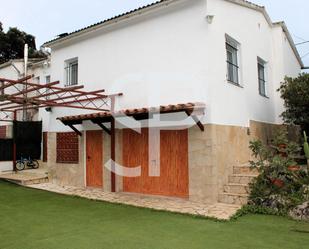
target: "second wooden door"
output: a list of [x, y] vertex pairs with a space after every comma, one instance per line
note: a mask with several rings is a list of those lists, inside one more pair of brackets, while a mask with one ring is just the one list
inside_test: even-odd
[[86, 182], [88, 187], [103, 187], [103, 132], [101, 131], [87, 131], [86, 134]]

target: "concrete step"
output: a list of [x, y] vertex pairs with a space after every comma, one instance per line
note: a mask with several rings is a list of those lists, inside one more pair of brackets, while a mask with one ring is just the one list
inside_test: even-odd
[[17, 184], [26, 186], [31, 185], [50, 182], [49, 181], [48, 174], [38, 171], [38, 173], [37, 173], [26, 171], [16, 173], [14, 172], [6, 174], [2, 174], [0, 175], [0, 179], [1, 179]]
[[222, 203], [237, 205], [246, 205], [248, 202], [248, 195], [246, 194], [239, 194], [227, 193], [223, 193], [219, 195], [219, 202]]
[[24, 180], [20, 179], [3, 179], [6, 180], [15, 184], [26, 186], [38, 184], [44, 183], [48, 183], [49, 182], [49, 178], [47, 177], [43, 177], [45, 178], [29, 179]]
[[249, 175], [247, 174], [252, 175], [257, 175], [255, 176], [259, 175], [259, 174], [258, 170], [250, 167], [251, 166], [245, 165], [247, 166], [234, 166], [233, 169], [233, 174], [240, 175], [242, 174]]
[[230, 183], [230, 184], [224, 186], [224, 193], [242, 194], [249, 194], [250, 192], [250, 186], [249, 188], [248, 184], [237, 184], [239, 183], [234, 184]]
[[22, 185], [26, 186], [31, 185], [39, 184], [43, 183], [47, 183], [49, 182], [49, 178], [48, 177], [44, 177], [44, 178], [33, 179], [29, 180], [24, 180], [22, 183]]
[[245, 174], [235, 174], [230, 176], [229, 177], [229, 185], [230, 183], [233, 184], [248, 184], [252, 182], [254, 178], [256, 178], [257, 175]]

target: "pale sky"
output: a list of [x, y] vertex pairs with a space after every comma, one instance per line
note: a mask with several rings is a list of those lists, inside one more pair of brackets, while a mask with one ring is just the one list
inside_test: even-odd
[[[48, 40], [55, 38], [58, 34], [72, 31], [95, 23], [116, 15], [149, 3], [156, 2], [153, 0], [88, 0], [86, 1], [80, 0], [0, 0], [0, 9], [1, 7], [0, 20], [6, 30], [9, 27], [17, 27], [35, 36], [38, 47]], [[252, 0], [252, 2], [265, 6], [273, 21], [285, 21], [296, 43], [304, 41], [309, 41], [309, 0]], [[309, 66], [309, 43], [303, 45], [297, 46], [306, 66]]]

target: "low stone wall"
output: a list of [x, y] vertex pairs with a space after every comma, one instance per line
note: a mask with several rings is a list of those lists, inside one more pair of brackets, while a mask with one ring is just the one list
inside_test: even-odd
[[201, 132], [199, 128], [195, 127], [189, 129], [189, 195], [191, 200], [202, 201], [209, 203], [213, 203], [218, 202], [218, 195], [223, 192], [224, 185], [228, 182], [228, 178], [233, 172], [233, 167], [248, 164], [248, 162], [251, 158], [251, 152], [249, 148], [250, 141], [254, 139], [260, 139], [264, 142], [269, 142], [274, 132], [279, 126], [255, 121], [250, 121], [250, 127], [229, 126], [221, 125], [205, 125], [205, 132]]

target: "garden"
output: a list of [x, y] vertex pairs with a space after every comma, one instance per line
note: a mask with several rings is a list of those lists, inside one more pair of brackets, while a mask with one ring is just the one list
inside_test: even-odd
[[[303, 74], [296, 78], [286, 78], [279, 91], [285, 102], [285, 111], [282, 115], [286, 125], [278, 128], [268, 144], [264, 144], [259, 140], [251, 141], [250, 148], [254, 159], [250, 162], [251, 166], [259, 171], [259, 176], [251, 184], [251, 191], [249, 203], [243, 210], [289, 216], [295, 219], [309, 221], [309, 148], [307, 135], [309, 131], [309, 74]], [[299, 131], [293, 139], [290, 138], [288, 130], [289, 126]]]
[[151, 248], [170, 249], [174, 248], [181, 249], [246, 249], [250, 248], [269, 249], [307, 249], [309, 244], [309, 223], [295, 221], [285, 217], [250, 214], [231, 221], [225, 222], [190, 216], [150, 210], [121, 205], [93, 201], [76, 197], [66, 196], [18, 186], [0, 181], [0, 249], [7, 249], [94, 249], [101, 249], [105, 248], [114, 249], [136, 249]]

